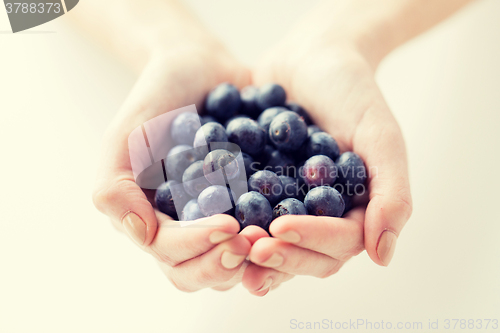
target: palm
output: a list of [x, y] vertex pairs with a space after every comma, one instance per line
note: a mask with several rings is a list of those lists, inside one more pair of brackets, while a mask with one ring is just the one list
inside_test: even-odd
[[[378, 250], [378, 243], [382, 232], [387, 229], [398, 234], [411, 212], [411, 200], [408, 183], [405, 146], [400, 130], [385, 102], [374, 80], [374, 74], [368, 63], [357, 53], [348, 49], [324, 48], [320, 52], [299, 54], [289, 58], [286, 46], [280, 45], [266, 57], [254, 73], [255, 85], [272, 82], [283, 85], [290, 99], [304, 106], [313, 120], [336, 139], [342, 151], [354, 151], [362, 157], [369, 171], [367, 186], [369, 201], [368, 206], [362, 205], [353, 210], [343, 219], [329, 218], [285, 216], [273, 222], [270, 230], [275, 239], [259, 239], [252, 247], [250, 258], [256, 265], [248, 267], [242, 282], [250, 285], [252, 278], [263, 275], [278, 279], [285, 274], [300, 274], [324, 277], [337, 272], [344, 262], [366, 248], [369, 255], [376, 263], [386, 265], [382, 258], [388, 258]], [[276, 252], [284, 257], [283, 263], [274, 268], [264, 262]], [[300, 241], [294, 241], [292, 246], [287, 240], [297, 237], [283, 237], [289, 230], [300, 234]], [[306, 260], [311, 263], [308, 268], [298, 264]], [[261, 271], [271, 269], [266, 274]]]

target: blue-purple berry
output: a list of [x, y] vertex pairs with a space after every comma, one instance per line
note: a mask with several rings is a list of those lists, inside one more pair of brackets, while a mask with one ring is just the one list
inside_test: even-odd
[[273, 83], [269, 83], [264, 85], [260, 87], [257, 99], [257, 104], [262, 111], [271, 107], [280, 106], [284, 106], [286, 99], [286, 93], [282, 86]]
[[237, 202], [235, 210], [235, 216], [243, 230], [248, 225], [255, 225], [267, 230], [272, 220], [272, 208], [268, 200], [262, 195], [256, 192], [249, 192], [242, 195]]
[[166, 171], [168, 180], [181, 180], [182, 176], [189, 165], [203, 158], [204, 151], [203, 147], [194, 148], [189, 145], [179, 145], [172, 148], [167, 155], [166, 160]]
[[258, 124], [263, 128], [266, 133], [267, 134], [269, 130], [269, 127], [273, 119], [279, 114], [283, 112], [288, 111], [289, 110], [283, 107], [273, 107], [265, 110], [261, 113], [257, 120]]
[[183, 207], [191, 198], [185, 191], [183, 184], [173, 180], [164, 183], [159, 186], [156, 191], [154, 200], [157, 208], [163, 213], [166, 214], [175, 219], [178, 217], [177, 211], [181, 212], [180, 211]]
[[241, 90], [240, 94], [241, 104], [240, 112], [252, 118], [252, 119], [256, 119], [260, 114], [262, 110], [260, 108], [257, 104], [257, 99], [259, 95], [259, 89], [254, 86], [247, 86]]
[[346, 194], [350, 195], [359, 194], [363, 194], [366, 190], [364, 186], [367, 176], [366, 168], [363, 161], [359, 155], [353, 152], [345, 152], [338, 158], [336, 163], [338, 170], [338, 175], [337, 184], [342, 185]]
[[307, 210], [302, 202], [294, 198], [288, 198], [283, 200], [274, 207], [273, 212], [273, 219], [277, 218], [284, 215], [307, 215]]
[[207, 114], [216, 118], [221, 121], [226, 120], [235, 115], [239, 108], [241, 104], [240, 95], [238, 89], [234, 85], [227, 83], [220, 84], [209, 93], [205, 102], [205, 110]]
[[249, 154], [253, 156], [260, 154], [264, 150], [267, 140], [265, 131], [259, 126], [257, 122], [249, 118], [238, 118], [231, 121], [228, 125], [226, 130], [228, 135], [228, 141], [234, 143], [239, 146], [242, 152]]
[[190, 195], [195, 198], [206, 188], [212, 185], [206, 178], [204, 175], [204, 169], [203, 171], [204, 161], [199, 160], [193, 163], [186, 169], [182, 177], [182, 181], [185, 191]]
[[332, 136], [327, 133], [323, 132], [318, 132], [311, 135], [306, 143], [305, 147], [306, 153], [306, 159], [315, 155], [326, 155], [334, 161], [339, 157], [340, 151], [337, 143]]
[[225, 186], [214, 185], [207, 188], [201, 192], [198, 198], [198, 204], [200, 209], [204, 216], [211, 216], [217, 214], [227, 214], [232, 215], [234, 207], [234, 193], [229, 189]]
[[281, 181], [279, 177], [273, 172], [266, 170], [261, 170], [263, 171], [258, 171], [249, 178], [248, 183], [248, 187], [250, 191], [255, 191], [261, 194], [269, 201], [271, 205], [274, 205], [280, 201], [282, 197], [283, 190]]
[[197, 199], [193, 199], [189, 201], [188, 201], [182, 210], [181, 216], [180, 219], [182, 221], [192, 221], [201, 218], [205, 217], [203, 213], [201, 211], [198, 204]]
[[171, 137], [175, 142], [179, 144], [192, 145], [196, 133], [201, 126], [201, 121], [199, 115], [196, 113], [186, 112], [178, 115], [173, 121], [170, 128], [171, 132]]
[[290, 102], [286, 104], [286, 107], [290, 110], [297, 113], [298, 115], [302, 117], [307, 125], [310, 125], [312, 122], [310, 117], [306, 110], [301, 106], [298, 104], [294, 102]]
[[304, 203], [306, 208], [309, 215], [323, 216], [338, 217], [342, 216], [345, 208], [345, 204], [343, 200], [342, 195], [335, 189], [331, 187], [327, 186], [319, 186], [309, 191], [305, 198]]
[[194, 140], [193, 146], [196, 147], [210, 145], [213, 143], [223, 143], [228, 142], [228, 139], [225, 128], [220, 124], [215, 122], [209, 122], [200, 127], [200, 128], [196, 133]]
[[337, 178], [337, 168], [333, 160], [328, 157], [324, 155], [315, 155], [308, 159], [305, 163], [301, 171], [301, 176], [306, 185], [310, 187], [323, 186], [332, 186]]
[[274, 118], [269, 127], [269, 136], [273, 144], [280, 150], [286, 152], [293, 152], [299, 150], [307, 138], [307, 126], [302, 118], [295, 113], [290, 111], [286, 111], [281, 113]]
[[206, 178], [211, 184], [216, 185], [225, 185], [230, 180], [238, 178], [240, 174], [240, 167], [235, 155], [231, 152], [227, 150], [222, 149], [218, 149], [212, 151], [208, 153], [203, 162], [203, 171]]

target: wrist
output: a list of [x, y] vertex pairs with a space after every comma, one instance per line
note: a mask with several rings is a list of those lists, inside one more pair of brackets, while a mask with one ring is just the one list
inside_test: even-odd
[[153, 56], [157, 54], [169, 54], [179, 50], [195, 52], [213, 52], [217, 53], [224, 49], [224, 47], [220, 41], [212, 35], [201, 29], [195, 25], [186, 25], [178, 26], [174, 29], [167, 25], [153, 28], [148, 33], [144, 34], [148, 39], [146, 43], [146, 47]]
[[394, 0], [383, 0], [381, 4], [370, 0], [340, 0], [336, 1], [323, 1], [309, 13], [305, 17], [295, 28], [290, 35], [294, 41], [309, 47], [339, 47], [354, 50], [364, 57], [374, 70], [383, 58], [397, 46], [409, 38], [404, 28], [404, 17], [401, 13], [404, 1]]

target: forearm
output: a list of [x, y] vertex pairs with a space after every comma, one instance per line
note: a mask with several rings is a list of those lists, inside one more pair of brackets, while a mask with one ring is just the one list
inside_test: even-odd
[[72, 14], [73, 21], [84, 31], [113, 51], [136, 69], [140, 70], [155, 52], [164, 52], [185, 47], [216, 47], [220, 46], [214, 37], [207, 32], [193, 14], [176, 0], [87, 0], [82, 2]]
[[316, 7], [300, 25], [297, 29], [311, 29], [310, 24], [315, 25], [323, 39], [332, 39], [339, 43], [351, 43], [365, 56], [372, 66], [376, 67], [383, 57], [398, 46], [440, 22], [471, 1], [472, 0], [339, 0], [335, 1], [325, 0]]

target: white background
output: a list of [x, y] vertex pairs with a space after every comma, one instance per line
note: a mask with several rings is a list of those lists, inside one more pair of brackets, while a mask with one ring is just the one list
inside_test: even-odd
[[[0, 332], [289, 332], [291, 319], [306, 321], [362, 319], [397, 322], [439, 320], [441, 328], [446, 318], [500, 318], [500, 215], [499, 211], [500, 165], [500, 0], [489, 0], [476, 3], [438, 27], [397, 50], [384, 61], [378, 73], [378, 81], [405, 134], [409, 152], [411, 179], [415, 207], [413, 216], [400, 237], [395, 257], [389, 268], [376, 267], [364, 253], [353, 259], [336, 276], [323, 280], [298, 276], [263, 298], [252, 297], [241, 285], [226, 293], [207, 290], [187, 295], [172, 287], [151, 258], [115, 230], [91, 204], [91, 190], [98, 162], [101, 137], [106, 126], [134, 83], [134, 76], [108, 54], [70, 28], [66, 16], [21, 34], [5, 33], [10, 29], [5, 11], [0, 10], [0, 258]], [[276, 0], [216, 1], [188, 0], [202, 18], [245, 62], [252, 64], [265, 49], [274, 44], [314, 1]]]

